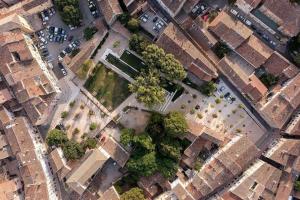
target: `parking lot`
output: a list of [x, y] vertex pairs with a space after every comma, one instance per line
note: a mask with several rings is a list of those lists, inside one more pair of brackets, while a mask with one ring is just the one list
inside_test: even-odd
[[[81, 12], [83, 17], [82, 26], [77, 28], [67, 26], [61, 19], [61, 17], [58, 13], [54, 8], [43, 12], [40, 15], [42, 19], [43, 23], [43, 29], [42, 29], [36, 33], [37, 39], [37, 45], [44, 60], [48, 62], [54, 73], [59, 80], [67, 74], [67, 69], [64, 69], [64, 67], [58, 65], [59, 59], [61, 59], [66, 55], [77, 54], [80, 50], [80, 43], [84, 42], [83, 35], [83, 30], [88, 26], [92, 26], [95, 19], [99, 17], [100, 13], [96, 6], [96, 3], [91, 2], [87, 1], [79, 1]], [[94, 10], [97, 9], [97, 11]]]
[[141, 23], [141, 27], [143, 28], [153, 36], [156, 37], [160, 35], [163, 31], [167, 25], [167, 23], [158, 15], [153, 12], [149, 11], [145, 11], [139, 18]]

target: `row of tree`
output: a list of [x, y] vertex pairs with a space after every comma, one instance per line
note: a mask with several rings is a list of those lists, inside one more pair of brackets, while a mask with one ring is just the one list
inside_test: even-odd
[[79, 1], [77, 0], [55, 0], [55, 3], [59, 11], [63, 21], [68, 25], [77, 26], [79, 26], [81, 22], [82, 16], [79, 6]]
[[75, 160], [79, 159], [84, 155], [86, 150], [88, 149], [92, 149], [96, 148], [97, 144], [97, 141], [93, 138], [87, 138], [81, 143], [79, 143], [73, 140], [69, 140], [65, 132], [57, 129], [54, 129], [50, 131], [49, 132], [46, 139], [48, 146], [53, 147], [61, 147], [63, 151], [65, 157], [69, 160]]
[[137, 101], [144, 103], [147, 107], [152, 107], [155, 105], [160, 104], [164, 102], [165, 94], [165, 90], [161, 86], [161, 79], [165, 78], [170, 81], [178, 80], [179, 81], [183, 80], [186, 76], [186, 72], [184, 68], [180, 62], [175, 58], [173, 54], [165, 53], [163, 49], [154, 44], [149, 44], [141, 35], [133, 34], [129, 42], [129, 46], [131, 50], [135, 51], [142, 56], [145, 63], [146, 63], [147, 67], [140, 75], [136, 77], [135, 82], [129, 85], [130, 91], [137, 94]]
[[153, 113], [144, 133], [136, 134], [133, 129], [123, 129], [121, 136], [121, 143], [126, 146], [130, 146], [133, 148], [133, 152], [129, 160], [126, 165], [128, 171], [138, 178], [142, 176], [150, 176], [159, 171], [164, 177], [169, 178], [174, 177], [178, 169], [183, 148], [177, 137], [182, 137], [187, 131], [187, 123], [182, 113], [176, 112], [171, 112], [165, 116], [158, 113]]

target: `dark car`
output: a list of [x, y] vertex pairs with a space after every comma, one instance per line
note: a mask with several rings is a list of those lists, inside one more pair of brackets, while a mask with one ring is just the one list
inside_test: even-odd
[[62, 57], [60, 58], [63, 58], [65, 57], [65, 53], [64, 52], [60, 52], [60, 54], [58, 54]]
[[80, 45], [80, 41], [79, 40], [75, 40], [74, 43], [78, 48]]
[[50, 34], [54, 34], [54, 29], [56, 28], [52, 26], [50, 27], [49, 28], [49, 32]]
[[55, 42], [59, 42], [60, 41], [60, 37], [59, 36], [55, 36], [54, 40]]
[[65, 50], [67, 54], [68, 52], [68, 54], [72, 52], [72, 49], [69, 47], [68, 46]]
[[230, 96], [230, 93], [228, 92], [223, 96], [226, 98]]
[[152, 21], [155, 23], [158, 19], [158, 17], [155, 17]]
[[63, 43], [64, 42], [64, 38], [65, 37], [61, 36], [59, 38], [59, 43]]
[[72, 41], [74, 37], [75, 36], [70, 35], [68, 38], [68, 41]]

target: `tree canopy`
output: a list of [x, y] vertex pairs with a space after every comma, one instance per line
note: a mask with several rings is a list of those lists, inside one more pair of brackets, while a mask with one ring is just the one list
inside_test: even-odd
[[300, 192], [300, 181], [298, 179], [295, 183], [294, 188], [296, 191]]
[[179, 166], [178, 162], [175, 162], [174, 160], [167, 158], [163, 157], [159, 159], [158, 160], [159, 166], [158, 168], [160, 173], [162, 173], [162, 175], [166, 178], [171, 178], [175, 176], [177, 171], [179, 167]]
[[155, 105], [163, 103], [165, 99], [165, 91], [159, 84], [160, 82], [158, 74], [156, 72], [150, 71], [149, 73], [145, 74], [141, 74], [140, 76], [136, 77], [135, 81], [133, 83], [129, 84], [129, 89], [132, 93], [136, 93], [136, 97], [139, 102], [143, 103], [148, 107], [152, 107]]
[[144, 196], [143, 192], [140, 188], [136, 187], [134, 188], [133, 188], [126, 192], [121, 195], [120, 198], [122, 200], [146, 200]]
[[151, 45], [148, 45], [142, 54], [145, 62], [148, 67], [153, 68], [160, 69], [161, 63], [161, 59], [165, 57], [165, 53], [163, 49], [158, 47], [158, 46], [154, 44], [149, 44]]
[[77, 8], [72, 5], [68, 5], [63, 8], [63, 12], [61, 13], [62, 17], [62, 19], [65, 23], [69, 25], [78, 26], [80, 23], [81, 18], [82, 18], [79, 8]]
[[63, 147], [63, 152], [65, 157], [69, 160], [73, 160], [80, 159], [85, 153], [84, 149], [83, 149], [82, 145], [81, 145], [78, 143], [74, 141], [68, 141]]
[[172, 137], [179, 137], [185, 134], [186, 134], [188, 127], [187, 123], [182, 113], [178, 112], [170, 112], [164, 119], [164, 125], [166, 133]]
[[152, 114], [145, 130], [152, 138], [155, 142], [160, 142], [163, 137], [165, 136], [164, 127], [164, 116], [162, 114], [155, 112], [156, 113], [152, 113]]
[[141, 155], [137, 154], [135, 155], [130, 159], [129, 160], [126, 165], [128, 169], [131, 173], [135, 174], [141, 177], [142, 176], [149, 176], [156, 172], [158, 168], [157, 166], [156, 159], [156, 152], [152, 151], [154, 152], [147, 153], [149, 154]]
[[223, 58], [225, 55], [231, 51], [229, 47], [224, 43], [223, 42], [220, 42], [216, 43], [216, 44], [213, 49], [215, 53], [219, 58]]
[[54, 146], [58, 147], [62, 145], [68, 141], [68, 139], [66, 133], [62, 131], [57, 129], [52, 129], [54, 130], [51, 130], [48, 134], [46, 138], [46, 141], [49, 146]]
[[183, 67], [181, 63], [171, 54], [166, 54], [166, 56], [162, 59], [161, 60], [160, 66], [161, 68], [161, 72], [165, 74], [166, 78], [170, 80], [183, 80], [186, 76], [186, 72]]
[[182, 148], [180, 144], [177, 140], [175, 140], [172, 138], [166, 137], [161, 141], [159, 145], [159, 149], [158, 149], [160, 153], [164, 156], [168, 157], [174, 160], [174, 161], [178, 161], [180, 160]]
[[95, 149], [97, 145], [97, 140], [93, 138], [87, 138], [85, 141], [84, 140], [82, 145], [84, 150], [89, 149]]
[[125, 146], [132, 145], [133, 140], [135, 131], [134, 129], [124, 128], [126, 129], [122, 129], [121, 132], [120, 140], [121, 144], [123, 144]]
[[152, 139], [148, 134], [144, 133], [142, 134], [141, 134], [134, 136], [134, 144], [137, 149], [138, 147], [137, 151], [142, 152], [142, 151], [146, 152], [150, 152], [155, 150], [155, 145], [152, 140]]
[[139, 28], [140, 24], [139, 20], [135, 18], [131, 18], [127, 23], [127, 28], [132, 32], [136, 32]]
[[75, 6], [79, 5], [79, 1], [77, 0], [55, 0], [55, 3], [59, 11], [62, 11], [65, 6], [67, 6], [71, 5]]
[[98, 30], [96, 27], [86, 27], [84, 30], [84, 36], [85, 40], [88, 40], [92, 39], [94, 35]]
[[68, 25], [76, 26], [80, 25], [80, 20], [81, 22], [82, 16], [79, 7], [79, 1], [77, 0], [55, 0], [55, 4], [56, 4], [61, 15], [63, 21]]
[[138, 53], [138, 54], [142, 54], [142, 53], [146, 48], [148, 45], [148, 43], [144, 37], [140, 35], [136, 34], [132, 34], [132, 35], [129, 41], [129, 46], [130, 50], [132, 50]]
[[275, 75], [268, 73], [263, 74], [260, 78], [260, 79], [264, 85], [268, 88], [273, 87], [271, 86], [276, 85], [279, 79], [280, 78], [273, 76]]
[[138, 177], [152, 175], [157, 172], [160, 172], [166, 178], [172, 178], [176, 173], [179, 166], [179, 162], [184, 146], [176, 137], [183, 135], [187, 132], [187, 124], [183, 115], [177, 112], [172, 112], [167, 115], [163, 115], [158, 113], [152, 113], [150, 120], [145, 130], [145, 133], [135, 134], [132, 129], [122, 129], [121, 139], [122, 143], [129, 144], [133, 147], [133, 151], [131, 157], [126, 165], [129, 172]]
[[217, 90], [217, 86], [214, 82], [210, 81], [206, 83], [205, 82], [202, 86], [201, 84], [200, 91], [201, 93], [207, 96], [212, 96], [215, 91]]

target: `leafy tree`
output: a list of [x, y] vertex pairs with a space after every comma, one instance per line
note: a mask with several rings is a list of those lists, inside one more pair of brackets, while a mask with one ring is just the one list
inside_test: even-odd
[[89, 149], [95, 149], [97, 145], [97, 140], [94, 138], [92, 138], [88, 137], [83, 143], [83, 148], [84, 150]]
[[121, 144], [123, 144], [125, 146], [131, 145], [133, 143], [134, 133], [135, 135], [135, 131], [134, 129], [130, 129], [124, 128], [126, 129], [122, 129], [121, 132], [120, 140]]
[[64, 7], [62, 13], [61, 11], [62, 19], [65, 23], [69, 25], [76, 26], [80, 25], [80, 22], [82, 17], [80, 11], [78, 7], [74, 7], [73, 5], [68, 5]]
[[65, 157], [69, 160], [73, 160], [80, 159], [85, 153], [84, 149], [83, 149], [82, 145], [81, 145], [78, 143], [74, 141], [68, 141], [63, 147], [63, 152]]
[[263, 74], [260, 78], [260, 79], [264, 85], [268, 88], [269, 88], [274, 85], [276, 85], [279, 79], [273, 75], [268, 73]]
[[201, 163], [200, 159], [197, 159], [195, 163], [194, 169], [197, 171], [199, 171], [200, 170], [202, 166], [202, 161]]
[[133, 83], [129, 84], [129, 89], [132, 93], [136, 93], [136, 97], [139, 102], [143, 103], [148, 107], [152, 107], [155, 105], [163, 103], [165, 99], [165, 90], [159, 86], [160, 81], [157, 73], [150, 71], [150, 72], [146, 74], [144, 73], [137, 77]]
[[178, 163], [172, 160], [173, 159], [164, 158], [160, 158], [158, 162], [159, 163], [158, 166], [159, 172], [166, 178], [171, 178], [175, 176], [177, 171], [179, 167]]
[[57, 146], [57, 147], [62, 145], [68, 141], [68, 139], [66, 133], [62, 131], [57, 129], [54, 129], [50, 131], [47, 136], [46, 141], [49, 146]]
[[120, 23], [124, 25], [127, 24], [130, 19], [130, 15], [127, 13], [123, 13], [118, 16], [118, 21], [119, 19]]
[[228, 0], [228, 4], [233, 5], [235, 4], [237, 0]]
[[159, 147], [158, 151], [164, 156], [173, 159], [174, 161], [178, 161], [180, 160], [182, 148], [180, 144], [177, 140], [175, 140], [172, 138], [167, 137], [159, 144]]
[[292, 57], [293, 59], [296, 64], [300, 65], [300, 53], [296, 54], [298, 55], [292, 55]]
[[145, 51], [143, 51], [142, 56], [143, 54], [143, 58], [147, 66], [148, 65], [150, 67], [160, 69], [161, 61], [161, 59], [165, 57], [165, 53], [163, 49], [158, 47], [158, 46], [154, 44], [151, 44], [146, 47]]
[[134, 145], [137, 149], [135, 150], [138, 151], [140, 153], [144, 151], [145, 152], [150, 152], [155, 150], [155, 144], [153, 144], [152, 139], [149, 135], [144, 133], [145, 134], [141, 134], [134, 136], [133, 140], [134, 144]]
[[129, 172], [130, 172], [139, 176], [149, 176], [156, 172], [158, 167], [156, 161], [156, 153], [154, 152], [150, 152], [150, 153], [143, 155], [138, 155], [140, 154], [135, 155], [131, 158], [129, 160], [126, 165]]
[[127, 23], [127, 27], [130, 31], [134, 32], [138, 31], [140, 24], [139, 20], [135, 18], [131, 18]]
[[295, 3], [300, 4], [300, 0], [290, 0], [291, 3]]
[[79, 6], [79, 1], [77, 0], [55, 0], [55, 3], [59, 11], [63, 11], [64, 7], [67, 6], [71, 5], [77, 7]]
[[92, 131], [96, 129], [98, 125], [96, 124], [98, 123], [93, 122], [92, 124], [91, 122], [89, 129]]
[[146, 198], [144, 196], [143, 192], [140, 188], [136, 187], [134, 188], [133, 188], [126, 192], [121, 195], [120, 198], [122, 200], [146, 200]]
[[202, 86], [201, 84], [200, 91], [201, 93], [207, 96], [212, 96], [215, 91], [217, 90], [217, 86], [214, 82], [210, 81], [206, 83], [205, 82]]
[[158, 113], [155, 112], [154, 114], [153, 112], [150, 118], [149, 122], [145, 130], [151, 136], [154, 141], [158, 142], [165, 136], [164, 129], [164, 125], [163, 120], [164, 122], [164, 116], [162, 114]]
[[209, 18], [209, 20], [208, 20], [210, 24], [218, 15], [218, 12], [215, 10], [211, 10], [213, 11], [210, 11], [208, 16]]
[[299, 192], [300, 192], [300, 181], [298, 180], [297, 180], [294, 185], [294, 189]]
[[138, 53], [138, 54], [142, 54], [142, 53], [146, 48], [148, 46], [148, 42], [146, 40], [143, 36], [137, 34], [133, 34], [130, 39], [129, 42], [129, 48], [134, 51]]
[[63, 119], [67, 117], [68, 116], [68, 112], [67, 111], [63, 111], [61, 114], [61, 118]]
[[166, 76], [169, 80], [182, 80], [186, 77], [186, 73], [181, 63], [176, 59], [175, 59], [174, 55], [170, 54], [165, 54], [167, 55], [163, 58], [161, 60], [160, 67], [161, 65], [161, 70]]
[[231, 51], [229, 47], [224, 43], [222, 42], [218, 42], [214, 47], [214, 51], [216, 55], [220, 58], [222, 58], [228, 53]]
[[173, 137], [177, 137], [182, 136], [185, 134], [186, 134], [188, 127], [187, 123], [182, 113], [178, 112], [170, 112], [164, 119], [164, 124], [165, 130], [167, 134]]
[[84, 36], [85, 40], [89, 40], [92, 39], [94, 34], [98, 31], [96, 27], [86, 27], [84, 30]]

